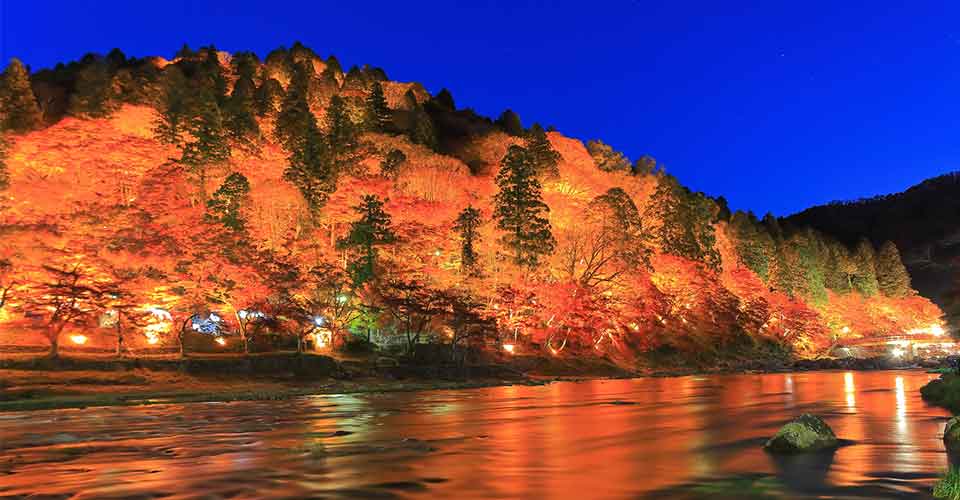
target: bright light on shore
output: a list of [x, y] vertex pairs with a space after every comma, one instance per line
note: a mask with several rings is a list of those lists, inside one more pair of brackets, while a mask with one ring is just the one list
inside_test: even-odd
[[215, 340], [215, 342], [221, 346], [225, 346], [226, 344], [226, 340], [222, 337], [216, 337]]
[[513, 344], [504, 344], [503, 347], [504, 351], [510, 354], [514, 354], [515, 350], [515, 345]]
[[898, 358], [903, 356], [905, 352], [902, 348], [898, 347], [897, 347], [891, 350], [891, 352], [893, 356]]
[[70, 335], [70, 340], [75, 344], [81, 345], [85, 344], [88, 340], [88, 338], [84, 335]]

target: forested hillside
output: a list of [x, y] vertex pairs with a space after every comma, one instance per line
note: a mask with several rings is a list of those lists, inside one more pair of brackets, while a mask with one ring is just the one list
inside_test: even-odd
[[955, 328], [960, 315], [958, 288], [958, 258], [960, 254], [960, 183], [960, 174], [951, 173], [925, 181], [901, 193], [847, 202], [839, 202], [811, 208], [787, 218], [787, 223], [814, 227], [844, 242], [854, 242], [861, 238], [867, 238], [873, 242], [892, 241], [903, 251], [903, 258], [917, 290], [924, 296], [930, 298], [944, 308]]
[[322, 57], [298, 43], [265, 56], [184, 47], [172, 58], [128, 58], [118, 50], [32, 73], [14, 59], [0, 79], [0, 122], [3, 132], [0, 203], [0, 344], [47, 344], [55, 357], [61, 342], [147, 353], [160, 350], [227, 349], [246, 352], [295, 346], [337, 350], [359, 345], [415, 355], [424, 345], [447, 346], [454, 357], [482, 351], [499, 355], [606, 356], [628, 365], [648, 354], [670, 354], [704, 362], [740, 353], [815, 356], [846, 340], [940, 328], [941, 310], [913, 290], [893, 236], [871, 242], [740, 212], [730, 213], [724, 201], [685, 188], [648, 156], [632, 161], [599, 140], [583, 142], [523, 121], [509, 109], [493, 120], [461, 106], [447, 89], [432, 95], [419, 84], [391, 81], [382, 69], [366, 66], [343, 69], [335, 56]]

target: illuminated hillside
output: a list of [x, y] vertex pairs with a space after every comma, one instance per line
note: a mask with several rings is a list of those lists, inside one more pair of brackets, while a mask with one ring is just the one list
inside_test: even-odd
[[[628, 365], [645, 353], [678, 353], [706, 360], [755, 349], [806, 356], [824, 354], [840, 343], [894, 335], [943, 334], [940, 309], [887, 275], [904, 267], [884, 249], [849, 249], [813, 231], [729, 213], [723, 203], [681, 187], [649, 158], [633, 164], [600, 143], [586, 144], [551, 130], [541, 159], [535, 156], [537, 127], [517, 131], [506, 116], [496, 122], [455, 106], [449, 94], [430, 96], [420, 85], [392, 82], [373, 68], [344, 71], [299, 45], [259, 60], [202, 52], [174, 60], [96, 60], [69, 66], [57, 79], [49, 72], [32, 75], [47, 125], [7, 133], [6, 168], [10, 179], [0, 213], [3, 267], [0, 286], [8, 290], [0, 314], [0, 345], [40, 345], [59, 342], [113, 348], [122, 336], [124, 348], [140, 354], [176, 350], [186, 341], [196, 348], [264, 350], [308, 343], [325, 350], [364, 341], [410, 353], [426, 343], [447, 345], [457, 352], [610, 357]], [[499, 170], [554, 164], [557, 171], [515, 178], [540, 184], [550, 238], [512, 246], [494, 201], [506, 181]], [[229, 159], [187, 158], [190, 147], [205, 152], [200, 124], [211, 108], [218, 124], [238, 115], [257, 117], [244, 134], [228, 135]], [[155, 130], [172, 109], [179, 85], [194, 92], [182, 135], [167, 145]], [[280, 121], [316, 118], [315, 136], [293, 126], [281, 146]], [[371, 126], [372, 87], [382, 87], [386, 108]], [[73, 95], [64, 98], [50, 82], [74, 78]], [[461, 221], [470, 206], [479, 211], [469, 238]], [[258, 106], [265, 101], [270, 109], [237, 111], [229, 106]], [[292, 113], [300, 102], [310, 110], [308, 118]], [[106, 73], [105, 85], [95, 86], [94, 72]], [[199, 92], [212, 92], [209, 102], [197, 105]], [[248, 78], [251, 89], [245, 99], [239, 90]], [[390, 223], [377, 218], [380, 200]], [[184, 77], [170, 76], [182, 65]], [[290, 174], [298, 160], [304, 170]]]

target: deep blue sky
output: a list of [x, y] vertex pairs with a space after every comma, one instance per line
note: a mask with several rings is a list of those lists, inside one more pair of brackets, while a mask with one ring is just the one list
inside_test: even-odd
[[345, 66], [366, 63], [383, 67], [392, 80], [418, 80], [433, 92], [447, 86], [459, 104], [495, 117], [506, 106], [518, 111], [526, 125], [536, 120], [582, 139], [598, 137], [633, 157], [651, 153], [688, 186], [728, 198], [732, 207], [785, 215], [814, 204], [898, 191], [931, 176], [960, 168], [960, 3], [954, 2], [717, 2], [449, 2], [375, 2], [221, 1], [204, 5], [197, 1], [0, 1], [0, 58], [19, 57], [35, 69], [119, 46], [128, 55], [171, 55], [184, 41], [195, 47], [212, 43], [224, 51], [253, 50], [264, 56], [272, 48], [301, 40], [322, 55], [335, 54]]

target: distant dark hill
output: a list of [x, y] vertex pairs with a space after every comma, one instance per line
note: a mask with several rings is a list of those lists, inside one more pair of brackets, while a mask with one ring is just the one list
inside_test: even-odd
[[927, 180], [900, 193], [848, 202], [838, 202], [811, 208], [785, 218], [785, 223], [797, 226], [810, 225], [848, 244], [854, 244], [860, 236], [865, 236], [877, 244], [889, 239], [897, 244], [912, 278], [915, 289], [942, 306], [946, 305], [947, 297], [956, 287], [957, 273], [960, 269], [960, 178], [960, 172], [954, 172]]

